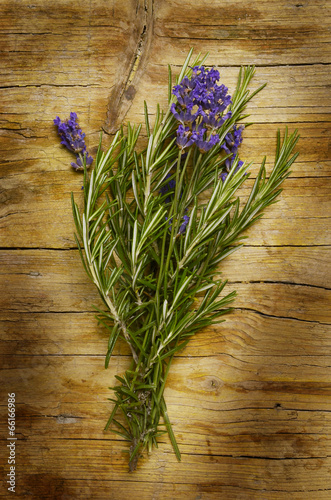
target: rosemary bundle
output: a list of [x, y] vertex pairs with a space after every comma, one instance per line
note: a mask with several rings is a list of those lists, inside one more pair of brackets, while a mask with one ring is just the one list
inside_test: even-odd
[[[102, 152], [101, 139], [95, 161], [87, 152], [83, 134], [77, 123], [77, 115], [72, 112], [68, 121], [54, 120], [64, 145], [76, 155], [76, 162], [72, 163], [74, 170], [84, 170], [84, 209], [81, 213], [72, 195], [73, 213], [77, 231], [76, 240], [85, 271], [99, 291], [106, 310], [97, 310], [97, 319], [110, 332], [105, 364], [107, 369], [116, 342], [120, 338], [127, 343], [132, 354], [132, 364], [124, 374], [116, 375], [118, 383], [113, 389], [113, 409], [106, 426], [129, 442], [129, 466], [131, 471], [136, 469], [138, 458], [145, 449], [150, 452], [162, 433], [168, 433], [177, 457], [180, 461], [180, 453], [168, 415], [164, 394], [167, 378], [174, 355], [187, 344], [191, 337], [204, 328], [220, 321], [220, 317], [230, 311], [235, 291], [224, 294], [225, 281], [219, 278], [220, 262], [242, 246], [243, 232], [261, 217], [265, 208], [274, 203], [281, 191], [280, 186], [290, 173], [289, 169], [298, 154], [291, 155], [298, 139], [297, 130], [290, 136], [286, 128], [283, 140], [278, 130], [275, 164], [267, 177], [264, 158], [247, 200], [240, 200], [238, 190], [249, 177], [249, 165], [239, 159], [238, 151], [243, 131], [251, 123], [244, 123], [246, 105], [265, 85], [250, 93], [248, 86], [254, 74], [254, 67], [241, 67], [234, 95], [230, 97], [226, 86], [218, 84], [220, 74], [215, 68], [207, 69], [200, 55], [190, 64], [192, 54], [191, 50], [173, 87], [171, 70], [169, 65], [168, 109], [164, 112], [157, 106], [155, 121], [151, 127], [147, 106], [145, 102], [145, 124], [148, 141], [145, 149], [139, 151], [136, 145], [141, 129], [128, 123], [117, 132], [108, 150]], [[92, 173], [87, 172], [93, 160], [94, 166]]]

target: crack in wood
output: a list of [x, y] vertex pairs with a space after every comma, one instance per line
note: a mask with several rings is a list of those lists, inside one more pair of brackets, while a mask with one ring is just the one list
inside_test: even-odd
[[284, 280], [285, 281], [279, 280], [262, 280], [232, 281], [228, 280], [228, 284], [232, 286], [232, 285], [239, 284], [261, 284], [266, 285], [270, 284], [285, 285], [314, 288], [330, 291], [331, 289], [331, 288], [325, 287], [323, 286], [306, 283], [300, 283], [288, 281]]
[[[248, 311], [263, 317], [269, 318], [273, 318], [279, 320], [286, 320], [299, 321], [305, 323], [320, 325], [329, 327], [330, 323], [318, 321], [319, 320], [310, 320], [302, 319], [294, 317], [286, 316], [280, 316], [264, 313], [255, 309], [246, 307], [233, 307], [233, 311]], [[15, 309], [10, 309], [8, 308], [4, 311], [9, 314], [39, 315], [40, 314], [58, 314], [56, 315], [67, 314], [95, 314], [95, 310], [84, 310], [80, 311], [74, 310], [67, 310], [59, 311], [53, 310], [23, 311]], [[10, 320], [0, 320], [2, 322]]]
[[[28, 247], [10, 246], [1, 246], [0, 251], [31, 251], [36, 250], [45, 251], [54, 251], [58, 252], [67, 251], [76, 251], [78, 250], [76, 246], [60, 247], [50, 247], [32, 246]], [[324, 247], [328, 248], [331, 246], [328, 244], [301, 244], [303, 245], [295, 244], [251, 244], [245, 243], [243, 248], [302, 248], [315, 248]], [[330, 219], [330, 217], [318, 217], [318, 219]], [[274, 220], [269, 218], [264, 217], [265, 220]], [[311, 217], [308, 219], [316, 219], [316, 217]], [[16, 214], [22, 213], [24, 212], [16, 212]], [[286, 284], [288, 282], [280, 282]], [[29, 213], [28, 211], [23, 213]], [[2, 178], [0, 176], [0, 181]]]
[[330, 323], [318, 321], [319, 320], [310, 320], [298, 318], [290, 316], [280, 316], [264, 313], [255, 309], [246, 307], [233, 307], [233, 310], [242, 311], [250, 311], [264, 317], [291, 320], [298, 321], [306, 323], [310, 323], [315, 324], [327, 326], [331, 324]]
[[0, 220], [4, 219], [13, 215], [19, 215], [23, 213], [29, 213], [26, 211], [19, 211], [17, 212], [10, 212], [4, 215], [0, 216]]
[[190, 455], [194, 454], [196, 456], [204, 456], [206, 457], [211, 456], [214, 458], [218, 457], [223, 458], [243, 459], [264, 460], [286, 461], [297, 460], [317, 460], [330, 458], [330, 455], [321, 456], [301, 457], [294, 456], [292, 457], [276, 457], [252, 455], [244, 455], [222, 454], [214, 454], [210, 455], [209, 453], [205, 453], [189, 452], [182, 451], [181, 455]]
[[[286, 493], [287, 496], [293, 493], [299, 493], [331, 491], [331, 488], [301, 489], [293, 489], [289, 490], [268, 488], [265, 485], [262, 489], [258, 487], [254, 488], [246, 485], [234, 484], [225, 484], [223, 481], [218, 484], [212, 483], [190, 482], [190, 480], [180, 481], [177, 478], [175, 484], [171, 475], [169, 480], [167, 477], [162, 478], [162, 485], [170, 485], [173, 491], [175, 485], [190, 487], [196, 487], [203, 492], [203, 488], [208, 488], [208, 491], [214, 491], [218, 492], [224, 491], [224, 488], [240, 490], [244, 492], [249, 491], [266, 493], [275, 492]], [[85, 482], [89, 484], [95, 484], [96, 490], [102, 484], [109, 484], [110, 492], [116, 483], [128, 485], [128, 480], [126, 477], [122, 478], [119, 476], [114, 480], [113, 478], [109, 479], [104, 477], [95, 479], [90, 477], [80, 477], [76, 475], [74, 481], [75, 482]], [[144, 477], [141, 479], [137, 479], [134, 481], [130, 481], [130, 484], [139, 485], [151, 485], [155, 492], [155, 480], [149, 480]], [[74, 480], [70, 478], [62, 477], [61, 480], [69, 484]], [[107, 441], [115, 442], [118, 441], [122, 442], [122, 440], [116, 439], [103, 439]], [[24, 473], [22, 477], [34, 476], [34, 474], [28, 474]], [[197, 499], [202, 498], [200, 495], [195, 497]]]
[[[331, 63], [327, 62], [320, 62], [318, 61], [310, 63], [295, 63], [293, 62], [289, 65], [290, 64], [276, 63], [260, 63], [257, 61], [255, 62], [254, 63], [254, 67], [259, 68], [288, 68], [289, 66], [293, 67], [303, 67], [310, 66], [308, 67], [319, 66], [330, 66]], [[242, 66], [238, 64], [227, 64], [226, 62], [222, 63], [222, 68], [236, 68], [240, 69]], [[180, 69], [181, 67], [180, 65], [176, 64], [172, 64], [172, 67]], [[158, 65], [162, 67], [162, 64], [154, 63], [154, 65]]]
[[110, 95], [106, 120], [101, 129], [108, 134], [114, 134], [119, 127], [119, 124], [123, 122], [131, 106], [136, 93], [139, 81], [143, 73], [148, 57], [153, 34], [154, 4], [154, 0], [137, 0], [136, 11], [137, 21], [140, 25], [139, 35], [135, 47], [133, 54], [128, 54], [124, 61], [125, 66], [120, 68], [117, 77], [117, 84]]
[[45, 83], [35, 83], [33, 84], [22, 84], [16, 85], [0, 86], [0, 90], [4, 90], [18, 88], [22, 89], [25, 88], [39, 88], [46, 87], [67, 88], [72, 88], [79, 87], [88, 88], [92, 87], [93, 88], [99, 88], [99, 85], [95, 84], [77, 84], [79, 83], [71, 84], [67, 84]]

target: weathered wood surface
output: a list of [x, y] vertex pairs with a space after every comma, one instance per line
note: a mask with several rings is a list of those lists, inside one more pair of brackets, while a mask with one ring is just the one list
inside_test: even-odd
[[[331, 414], [330, 199], [330, 4], [324, 0], [289, 2], [284, 0], [249, 2], [208, 0], [92, 0], [85, 2], [38, 0], [0, 1], [1, 106], [0, 127], [0, 237], [1, 425], [2, 498], [7, 498], [6, 393], [17, 393], [17, 498], [181, 500], [252, 499], [330, 499]], [[94, 318], [92, 304], [100, 305], [97, 292], [86, 278], [75, 249], [69, 192], [80, 197], [82, 177], [70, 170], [70, 155], [60, 146], [52, 120], [57, 114], [64, 118], [74, 109], [87, 136], [90, 151], [95, 153], [100, 129], [111, 133], [121, 121], [143, 122], [143, 100], [147, 99], [152, 116], [157, 102], [166, 103], [167, 63], [177, 72], [191, 46], [200, 52], [210, 52], [208, 62], [222, 68], [222, 81], [233, 89], [240, 64], [256, 64], [255, 87], [267, 81], [267, 88], [248, 106], [255, 124], [246, 130], [241, 157], [256, 161], [252, 175], [265, 154], [271, 166], [277, 128], [300, 129], [299, 157], [278, 204], [268, 209], [263, 220], [250, 230], [245, 247], [225, 261], [221, 270], [229, 282], [226, 288], [239, 291], [233, 314], [223, 323], [199, 333], [173, 363], [166, 390], [169, 412], [184, 459], [178, 464], [166, 436], [151, 457], [145, 457], [136, 473], [128, 475], [123, 441], [102, 430], [111, 410], [109, 386], [114, 383], [114, 375], [124, 370], [130, 358], [126, 345], [118, 344], [108, 371], [103, 370], [107, 334]]]

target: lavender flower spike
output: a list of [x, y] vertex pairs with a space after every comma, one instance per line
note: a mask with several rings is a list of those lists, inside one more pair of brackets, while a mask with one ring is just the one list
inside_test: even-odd
[[[176, 183], [175, 179], [171, 179], [168, 183], [161, 186], [159, 193], [162, 195], [168, 194], [170, 191], [170, 194], [166, 197], [165, 202], [166, 203], [170, 203], [175, 189]], [[171, 175], [169, 172], [164, 179], [168, 179], [172, 176]]]
[[182, 234], [185, 232], [186, 228], [187, 224], [188, 225], [190, 217], [186, 215], [183, 216], [184, 221], [179, 228], [179, 233]]
[[86, 148], [85, 140], [85, 135], [79, 127], [77, 120], [77, 113], [71, 112], [69, 119], [65, 120], [63, 123], [59, 117], [54, 118], [54, 123], [58, 128], [58, 132], [61, 138], [61, 144], [63, 145], [70, 151], [76, 155], [76, 163], [71, 163], [72, 167], [76, 170], [84, 170], [84, 161], [86, 164], [87, 168], [93, 163], [93, 157], [89, 156]]
[[[226, 170], [229, 172], [233, 164], [236, 157], [237, 153], [239, 147], [242, 142], [242, 133], [244, 129], [244, 124], [238, 127], [234, 124], [233, 131], [228, 133], [225, 137], [225, 141], [220, 148], [223, 148], [227, 154], [232, 154], [232, 156], [228, 158], [225, 162]], [[241, 166], [243, 162], [238, 162], [237, 170]]]
[[[180, 123], [177, 130], [177, 145], [182, 149], [186, 148], [193, 144], [197, 146], [201, 153], [205, 153], [218, 144], [220, 139], [218, 134], [214, 134], [214, 131], [220, 128], [232, 115], [231, 110], [224, 114], [227, 107], [232, 103], [231, 97], [228, 93], [228, 89], [224, 84], [219, 85], [216, 83], [220, 77], [219, 72], [214, 68], [208, 70], [203, 66], [195, 66], [192, 70], [192, 75], [189, 79], [186, 75], [179, 84], [173, 87], [172, 93], [177, 97], [177, 103], [173, 103], [171, 107], [171, 111], [174, 116]], [[211, 130], [212, 134], [208, 136], [208, 141], [205, 134], [207, 128]]]

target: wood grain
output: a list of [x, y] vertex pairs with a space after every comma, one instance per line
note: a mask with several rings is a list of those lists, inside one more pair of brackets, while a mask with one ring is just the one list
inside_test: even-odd
[[[85, 2], [38, 0], [3, 0], [0, 4], [1, 109], [0, 120], [0, 214], [1, 468], [0, 498], [7, 498], [7, 392], [17, 393], [17, 498], [144, 500], [251, 500], [305, 500], [330, 498], [331, 415], [330, 162], [330, 4], [325, 0], [290, 2], [284, 0], [249, 2], [238, 0], [92, 0]], [[123, 372], [129, 363], [129, 348], [119, 341], [108, 370], [103, 369], [108, 333], [95, 320], [92, 304], [102, 306], [96, 290], [84, 274], [74, 243], [70, 193], [81, 199], [82, 176], [70, 170], [70, 156], [60, 145], [52, 119], [76, 110], [93, 156], [103, 128], [105, 148], [121, 121], [143, 122], [143, 101], [147, 100], [152, 121], [157, 103], [166, 106], [168, 62], [176, 75], [190, 47], [210, 54], [207, 63], [221, 68], [221, 78], [232, 93], [240, 65], [257, 65], [252, 89], [267, 81], [267, 88], [248, 105], [254, 125], [246, 129], [240, 157], [253, 162], [252, 175], [241, 193], [245, 197], [264, 155], [271, 169], [277, 128], [300, 129], [299, 156], [278, 203], [267, 210], [263, 219], [248, 231], [244, 247], [223, 263], [219, 270], [228, 282], [225, 291], [238, 290], [233, 312], [221, 323], [198, 333], [174, 360], [165, 391], [169, 413], [183, 456], [179, 464], [166, 436], [150, 457], [143, 457], [139, 470], [129, 475], [123, 439], [103, 429], [111, 410], [109, 386], [114, 385], [114, 375]], [[145, 145], [144, 131], [139, 146]]]

